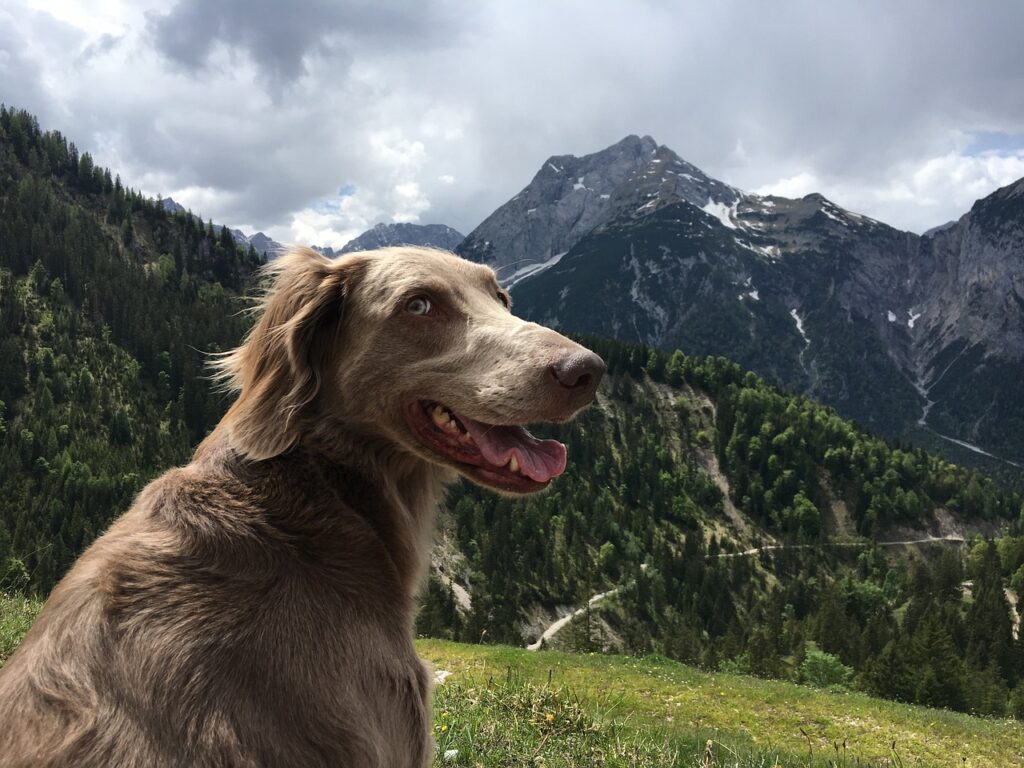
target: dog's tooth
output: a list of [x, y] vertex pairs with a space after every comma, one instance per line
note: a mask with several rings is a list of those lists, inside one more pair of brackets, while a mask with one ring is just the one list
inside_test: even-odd
[[519, 472], [519, 466], [516, 455], [514, 453], [507, 463], [507, 467], [513, 472]]

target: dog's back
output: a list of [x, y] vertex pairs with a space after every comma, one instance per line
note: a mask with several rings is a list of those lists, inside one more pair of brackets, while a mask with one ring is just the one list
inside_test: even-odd
[[[326, 477], [314, 458], [293, 454], [245, 469], [214, 459], [169, 472], [146, 488], [130, 511], [96, 542], [56, 589], [21, 647], [0, 672], [0, 766], [391, 766], [423, 765], [429, 754], [429, 678], [411, 646], [409, 626], [395, 623], [395, 615], [409, 615], [407, 595], [380, 534], [368, 520], [378, 520], [380, 499], [350, 498], [361, 486], [358, 477]], [[372, 514], [361, 514], [359, 505], [375, 503]]]

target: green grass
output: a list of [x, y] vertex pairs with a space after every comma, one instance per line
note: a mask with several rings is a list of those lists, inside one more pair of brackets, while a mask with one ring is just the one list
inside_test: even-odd
[[13, 652], [43, 605], [41, 601], [17, 596], [9, 596], [0, 591], [0, 667]]
[[[459, 750], [454, 765], [481, 766], [549, 765], [554, 766], [626, 765], [651, 766], [952, 766], [973, 768], [1024, 766], [1024, 725], [1013, 721], [986, 719], [881, 700], [856, 693], [835, 693], [792, 684], [729, 674], [708, 673], [664, 659], [522, 651], [508, 647], [467, 645], [420, 639], [418, 652], [436, 668], [453, 673], [437, 690], [436, 713], [439, 747]], [[577, 709], [585, 715], [591, 731], [568, 728]], [[565, 709], [567, 732], [553, 732], [550, 726], [561, 718], [559, 706]], [[587, 755], [586, 749], [609, 750], [604, 763]], [[547, 706], [556, 714], [552, 724], [538, 716]], [[637, 758], [617, 758], [619, 749], [636, 749]], [[546, 762], [529, 762], [530, 749], [537, 749]], [[517, 756], [506, 761], [501, 753]], [[711, 755], [704, 755], [710, 741]]]
[[[789, 766], [930, 766], [966, 768], [1007, 768], [1024, 765], [1024, 725], [1012, 721], [987, 719], [884, 701], [853, 693], [836, 693], [744, 676], [703, 672], [665, 659], [523, 651], [510, 647], [469, 645], [433, 640], [418, 640], [420, 656], [451, 675], [435, 689], [434, 733], [438, 748], [437, 766], [581, 768], [765, 768]], [[40, 601], [0, 594], [0, 665], [10, 655], [40, 609]]]

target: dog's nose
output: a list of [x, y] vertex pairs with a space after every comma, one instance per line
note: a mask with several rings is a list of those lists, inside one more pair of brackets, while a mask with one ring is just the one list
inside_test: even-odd
[[589, 350], [580, 349], [572, 351], [558, 359], [551, 367], [554, 377], [562, 387], [591, 395], [594, 393], [606, 369], [604, 361], [596, 354]]

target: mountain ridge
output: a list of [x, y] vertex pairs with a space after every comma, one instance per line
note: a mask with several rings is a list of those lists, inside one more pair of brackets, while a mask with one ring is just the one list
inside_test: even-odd
[[337, 253], [341, 254], [361, 250], [370, 250], [389, 246], [408, 245], [434, 247], [449, 251], [454, 250], [464, 238], [462, 234], [451, 227], [441, 224], [391, 223], [379, 223], [347, 243]]
[[[816, 192], [797, 199], [746, 193], [711, 178], [653, 139], [631, 136], [602, 151], [581, 157], [557, 156], [546, 162], [530, 184], [467, 236], [458, 252], [495, 267], [527, 317], [572, 331], [597, 334], [701, 354], [723, 354], [772, 379], [838, 407], [846, 415], [889, 435], [910, 437], [931, 427], [942, 440], [957, 440], [1019, 464], [1024, 462], [1024, 391], [1011, 370], [1024, 358], [1024, 266], [1015, 255], [1024, 245], [1024, 179], [990, 194], [959, 219], [920, 236], [843, 208]], [[602, 203], [594, 204], [587, 188], [589, 178], [598, 179]]]
[[[357, 250], [369, 250], [394, 245], [418, 245], [453, 250], [465, 237], [456, 230], [444, 224], [378, 223], [338, 249], [327, 246], [310, 245], [313, 249], [330, 258]], [[245, 248], [252, 247], [257, 254], [271, 260], [287, 250], [288, 246], [278, 242], [261, 231], [248, 235], [238, 228], [227, 228], [235, 242]], [[171, 197], [160, 197], [157, 202], [163, 209], [172, 214], [192, 213]], [[218, 235], [225, 226], [212, 223], [214, 233]], [[203, 221], [198, 215], [192, 214], [199, 222]]]

